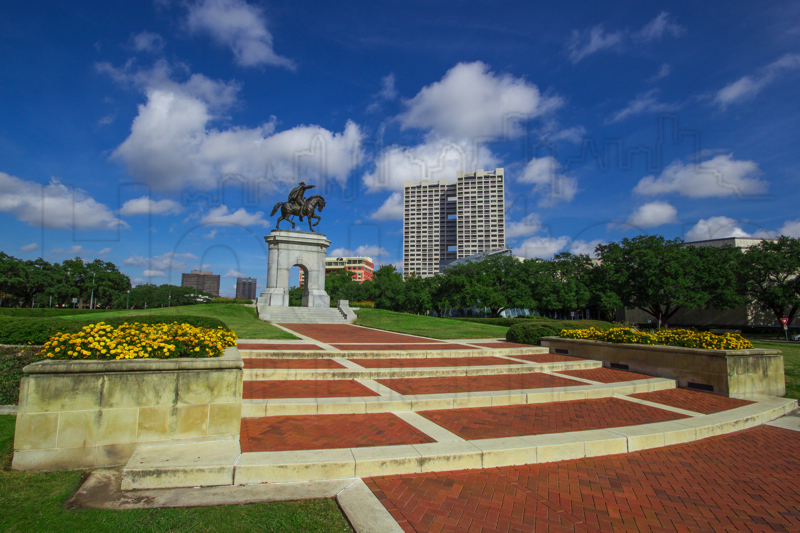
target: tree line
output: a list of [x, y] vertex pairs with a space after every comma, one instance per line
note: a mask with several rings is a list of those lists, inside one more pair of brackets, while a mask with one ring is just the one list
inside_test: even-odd
[[[669, 240], [657, 235], [645, 235], [597, 246], [597, 260], [585, 255], [561, 253], [549, 260], [529, 259], [523, 261], [507, 256], [494, 256], [482, 261], [454, 265], [434, 277], [404, 276], [391, 266], [384, 266], [375, 271], [373, 280], [359, 284], [351, 279], [351, 272], [343, 271], [328, 275], [326, 289], [332, 300], [373, 301], [378, 308], [411, 313], [436, 313], [442, 316], [454, 308], [489, 308], [493, 317], [510, 308], [527, 308], [543, 314], [557, 313], [568, 318], [571, 312], [593, 309], [604, 319], [612, 321], [618, 308], [638, 308], [666, 325], [679, 309], [731, 309], [747, 303], [755, 303], [774, 314], [776, 322], [781, 318], [793, 320], [800, 305], [800, 240], [784, 236], [774, 241], [764, 240], [744, 251], [734, 246], [691, 246], [679, 239]], [[293, 293], [299, 302], [303, 289], [296, 289]]]

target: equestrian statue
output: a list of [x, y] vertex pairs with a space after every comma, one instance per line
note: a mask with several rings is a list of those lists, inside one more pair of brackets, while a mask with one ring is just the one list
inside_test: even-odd
[[[313, 227], [319, 224], [321, 217], [315, 214], [315, 210], [321, 212], [325, 205], [325, 199], [321, 196], [315, 195], [304, 200], [304, 194], [306, 190], [316, 187], [313, 185], [306, 185], [301, 181], [298, 187], [293, 188], [289, 194], [287, 202], [280, 202], [276, 203], [270, 215], [273, 216], [280, 208], [281, 214], [276, 223], [276, 229], [279, 229], [280, 222], [287, 219], [292, 225], [292, 230], [296, 226], [294, 221], [289, 217], [298, 216], [301, 223], [304, 217], [308, 217], [309, 229], [311, 232], [315, 232]], [[316, 219], [316, 222], [312, 224], [312, 219]]]

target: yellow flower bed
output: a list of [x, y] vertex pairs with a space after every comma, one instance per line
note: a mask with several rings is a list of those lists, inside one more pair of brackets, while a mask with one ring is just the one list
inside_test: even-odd
[[56, 359], [114, 359], [190, 357], [199, 358], [220, 356], [225, 348], [236, 345], [236, 334], [220, 327], [216, 329], [196, 327], [191, 325], [178, 323], [162, 324], [125, 323], [115, 328], [102, 322], [81, 328], [80, 332], [72, 334], [57, 334], [50, 338], [44, 346], [44, 356]]
[[677, 346], [691, 348], [725, 350], [753, 349], [753, 345], [740, 335], [731, 333], [718, 335], [707, 332], [698, 332], [682, 329], [668, 329], [651, 332], [637, 331], [630, 328], [614, 328], [604, 331], [591, 327], [591, 328], [572, 330], [563, 330], [559, 333], [561, 338], [595, 340], [614, 343], [657, 345]]

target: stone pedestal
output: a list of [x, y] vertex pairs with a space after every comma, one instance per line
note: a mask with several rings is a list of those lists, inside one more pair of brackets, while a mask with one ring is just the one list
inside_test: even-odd
[[267, 287], [260, 295], [257, 302], [259, 313], [269, 307], [289, 307], [289, 272], [292, 267], [297, 266], [303, 271], [304, 281], [302, 307], [313, 307], [330, 308], [330, 298], [325, 290], [325, 259], [327, 250], [331, 243], [323, 234], [297, 231], [275, 229], [265, 239], [269, 246]]

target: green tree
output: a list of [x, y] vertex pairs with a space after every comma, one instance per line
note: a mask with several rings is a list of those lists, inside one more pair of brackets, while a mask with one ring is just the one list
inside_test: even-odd
[[289, 290], [289, 306], [294, 307], [302, 307], [302, 298], [304, 290], [302, 287], [291, 287]]
[[762, 240], [760, 244], [750, 247], [739, 262], [738, 275], [741, 291], [751, 301], [756, 302], [761, 306], [772, 311], [778, 321], [782, 318], [788, 318], [790, 324], [795, 317], [800, 304], [800, 240], [782, 235], [777, 241]]
[[403, 306], [405, 286], [402, 275], [391, 265], [385, 265], [374, 272], [373, 278], [374, 300], [376, 308], [399, 311]]
[[403, 300], [401, 304], [403, 311], [419, 314], [424, 314], [428, 311], [434, 309], [433, 300], [435, 288], [437, 283], [436, 279], [432, 277], [426, 278], [414, 274], [406, 279], [404, 289]]
[[358, 283], [353, 280], [354, 273], [345, 269], [336, 270], [326, 275], [325, 284], [325, 289], [329, 296], [332, 302], [336, 302], [340, 299], [348, 299], [342, 297], [346, 287], [354, 285], [358, 285]]
[[4, 253], [0, 251], [0, 302], [4, 305], [11, 306], [15, 306], [19, 305], [19, 300], [24, 298], [28, 282], [28, 273], [24, 263], [20, 260]]

